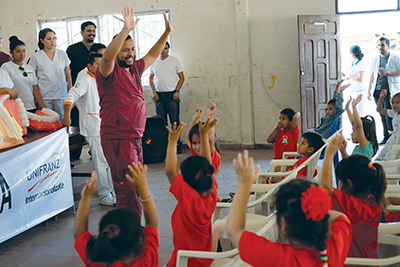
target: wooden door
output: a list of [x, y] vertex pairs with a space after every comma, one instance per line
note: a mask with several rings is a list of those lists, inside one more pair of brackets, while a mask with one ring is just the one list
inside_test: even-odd
[[311, 131], [320, 124], [320, 120], [325, 114], [326, 103], [332, 98], [337, 80], [341, 78], [340, 62], [339, 15], [299, 15], [298, 17], [300, 73], [301, 99], [301, 123], [303, 133], [307, 131]]

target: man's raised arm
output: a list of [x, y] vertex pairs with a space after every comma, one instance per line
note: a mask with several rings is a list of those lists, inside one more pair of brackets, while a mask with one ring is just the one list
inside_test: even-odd
[[119, 52], [126, 38], [129, 34], [136, 26], [139, 20], [138, 18], [135, 22], [134, 15], [134, 11], [133, 7], [125, 6], [123, 10], [121, 11], [124, 18], [124, 27], [118, 35], [114, 38], [110, 44], [106, 49], [103, 54], [101, 62], [99, 66], [99, 70], [100, 74], [104, 77], [108, 77], [112, 73], [114, 66], [115, 58]]
[[152, 65], [159, 56], [166, 43], [168, 39], [168, 37], [172, 29], [171, 25], [167, 17], [167, 15], [165, 11], [163, 12], [165, 24], [165, 31], [163, 34], [156, 43], [150, 50], [143, 58], [143, 59], [145, 63], [145, 70]]

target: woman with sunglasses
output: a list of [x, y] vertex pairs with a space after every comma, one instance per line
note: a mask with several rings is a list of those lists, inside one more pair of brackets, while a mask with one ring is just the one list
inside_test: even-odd
[[9, 37], [10, 45], [10, 53], [12, 56], [12, 61], [6, 62], [0, 67], [7, 72], [14, 84], [13, 88], [17, 91], [19, 96], [23, 102], [26, 110], [33, 113], [36, 111], [35, 98], [40, 108], [45, 108], [45, 106], [40, 93], [38, 89], [36, 75], [33, 67], [28, 65], [23, 62], [26, 56], [26, 48], [24, 43], [15, 36]]
[[48, 109], [52, 110], [59, 114], [60, 118], [63, 118], [64, 107], [63, 106], [65, 97], [68, 91], [72, 86], [72, 82], [69, 65], [71, 64], [66, 52], [56, 49], [57, 44], [55, 32], [49, 28], [45, 28], [39, 32], [38, 45], [40, 50], [33, 55], [28, 63], [35, 69], [38, 81], [38, 88], [42, 96], [44, 103]]

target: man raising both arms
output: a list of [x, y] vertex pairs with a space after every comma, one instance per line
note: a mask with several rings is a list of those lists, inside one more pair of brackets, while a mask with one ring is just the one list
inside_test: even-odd
[[135, 189], [131, 187], [125, 177], [128, 170], [127, 166], [133, 162], [143, 162], [141, 140], [145, 127], [146, 119], [145, 104], [141, 82], [142, 73], [153, 64], [160, 54], [166, 42], [171, 31], [171, 26], [164, 11], [165, 31], [157, 42], [143, 58], [136, 61], [136, 54], [134, 42], [129, 34], [135, 27], [140, 19], [135, 20], [133, 8], [126, 6], [122, 12], [124, 19], [124, 27], [105, 50], [97, 71], [96, 76], [100, 100], [100, 108], [101, 127], [100, 132], [103, 151], [111, 170], [117, 200], [116, 207], [126, 207], [141, 217], [142, 205]]

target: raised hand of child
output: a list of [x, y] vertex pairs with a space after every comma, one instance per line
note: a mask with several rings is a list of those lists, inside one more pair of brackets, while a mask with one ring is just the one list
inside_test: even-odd
[[360, 101], [361, 103], [362, 98], [362, 94], [359, 94], [357, 98], [353, 100], [352, 105], [354, 108]]
[[341, 146], [343, 145], [343, 141], [346, 142], [344, 139], [344, 137], [339, 134], [336, 134], [332, 139], [325, 152], [325, 156], [331, 156], [333, 157]]
[[346, 111], [348, 109], [349, 109], [350, 104], [352, 101], [353, 100], [351, 96], [350, 97], [348, 101], [345, 106]]
[[341, 87], [339, 91], [339, 94], [342, 95], [343, 91], [351, 85], [349, 82], [348, 84], [346, 84], [342, 86]]
[[257, 165], [257, 168], [255, 173], [254, 170], [254, 161], [252, 157], [249, 158], [247, 150], [244, 150], [243, 155], [240, 153], [238, 153], [237, 158], [233, 160], [233, 164], [237, 177], [238, 183], [247, 184], [247, 185], [251, 185], [255, 182], [259, 176], [261, 171], [260, 166], [261, 165]]
[[147, 188], [147, 165], [143, 166], [141, 162], [136, 163], [132, 162], [128, 167], [130, 174], [126, 174], [125, 176], [127, 180], [131, 182], [136, 189], [138, 190], [138, 191], [140, 195], [142, 191]]
[[182, 132], [186, 125], [185, 123], [181, 122], [178, 128], [175, 121], [172, 127], [172, 130], [167, 127], [169, 126], [166, 126], [167, 129], [169, 133], [168, 139], [170, 143], [174, 142], [177, 143], [180, 137], [181, 132]]
[[387, 95], [387, 90], [383, 89], [380, 94], [380, 98], [384, 99], [383, 98]]
[[339, 89], [341, 85], [341, 83], [346, 79], [342, 79], [338, 81], [336, 85], [336, 91], [339, 91]]
[[196, 109], [195, 113], [192, 118], [193, 121], [197, 122], [199, 120], [203, 113], [203, 110], [201, 108], [197, 108], [199, 109]]
[[215, 104], [215, 103], [212, 102], [209, 107], [208, 114], [209, 117], [213, 118], [214, 115], [217, 110], [217, 108]]
[[218, 120], [218, 118], [211, 119], [213, 118], [209, 117], [208, 118], [207, 120], [203, 125], [199, 119], [199, 132], [200, 136], [205, 135], [207, 134], [209, 130], [217, 124]]
[[97, 175], [95, 171], [94, 170], [91, 174], [91, 178], [89, 182], [89, 180], [86, 180], [86, 183], [81, 193], [81, 197], [91, 197], [93, 194], [96, 188], [97, 184]]

